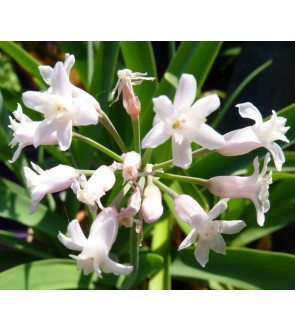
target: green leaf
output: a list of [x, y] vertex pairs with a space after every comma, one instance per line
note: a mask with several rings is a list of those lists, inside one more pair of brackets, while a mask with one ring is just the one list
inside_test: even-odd
[[59, 231], [65, 232], [67, 225], [67, 221], [56, 214], [49, 211], [48, 208], [41, 204], [39, 204], [37, 211], [31, 215], [28, 214], [30, 209], [31, 204], [31, 200], [25, 192], [25, 189], [18, 185], [10, 181], [6, 180], [0, 182], [0, 195], [1, 199], [0, 204], [0, 217], [11, 219], [19, 222], [24, 225], [36, 228], [37, 229], [55, 237], [56, 237]]
[[1, 41], [0, 44], [0, 48], [4, 51], [20, 65], [32, 75], [36, 78], [36, 82], [38, 85], [40, 89], [43, 89], [47, 86], [43, 83], [43, 79], [37, 67], [41, 64], [26, 51], [24, 49], [14, 42], [6, 41]]
[[47, 290], [70, 289], [95, 289], [95, 282], [97, 281], [97, 277], [93, 274], [87, 277], [76, 271], [76, 264], [73, 260], [65, 259], [50, 259], [48, 260], [42, 260], [17, 266], [1, 273], [0, 274], [0, 289], [5, 290]]
[[211, 251], [210, 254], [210, 260], [205, 269], [199, 265], [194, 256], [194, 249], [187, 249], [180, 251], [173, 263], [171, 269], [172, 276], [178, 279], [183, 279], [193, 281], [198, 280], [211, 280], [230, 285], [239, 289], [294, 289], [295, 285], [295, 256], [290, 254], [261, 251], [249, 249], [228, 248], [226, 256], [221, 255]]
[[26, 253], [34, 257], [41, 258], [51, 258], [52, 256], [39, 248], [34, 244], [26, 242], [24, 239], [17, 238], [13, 232], [11, 232], [0, 230], [0, 243], [16, 250], [20, 252]]

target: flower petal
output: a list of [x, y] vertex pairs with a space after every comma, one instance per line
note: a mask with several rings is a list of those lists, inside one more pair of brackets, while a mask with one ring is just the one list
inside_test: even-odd
[[73, 240], [72, 238], [67, 237], [63, 234], [60, 232], [59, 231], [58, 237], [59, 241], [67, 248], [71, 250], [80, 251], [84, 250], [83, 249], [83, 246], [81, 246], [74, 241]]
[[242, 220], [229, 220], [231, 221], [223, 220], [216, 220], [217, 223], [218, 221], [219, 227], [219, 233], [228, 234], [233, 234], [237, 233], [241, 230], [246, 226], [245, 222]]
[[185, 138], [184, 137], [181, 143], [180, 143], [176, 141], [175, 136], [173, 136], [172, 139], [172, 151], [173, 163], [174, 165], [182, 168], [186, 168], [187, 167], [191, 164], [192, 160], [192, 154], [191, 143]]
[[41, 143], [50, 138], [56, 130], [57, 128], [56, 122], [55, 121], [51, 121], [45, 120], [44, 121], [40, 123], [36, 130], [35, 135], [33, 139], [33, 144], [36, 149]]
[[75, 59], [74, 55], [68, 54], [66, 54], [66, 58], [64, 62], [64, 66], [67, 73], [68, 74], [69, 74], [74, 65], [75, 61]]
[[178, 250], [182, 250], [190, 246], [191, 245], [197, 240], [198, 234], [196, 229], [193, 229], [188, 235], [182, 242], [179, 247]]
[[58, 143], [62, 152], [68, 150], [71, 144], [72, 138], [72, 121], [62, 121], [64, 122], [59, 121], [56, 131], [57, 139]]
[[94, 125], [98, 123], [98, 113], [96, 109], [92, 104], [81, 98], [73, 98], [73, 104], [76, 106], [75, 115], [73, 119], [73, 125], [76, 126], [90, 125]]
[[210, 242], [210, 245], [211, 249], [218, 253], [226, 255], [226, 244], [222, 236], [221, 236], [218, 232]]
[[192, 104], [195, 98], [196, 94], [197, 87], [197, 83], [193, 75], [187, 74], [183, 74], [180, 79], [179, 82], [176, 92], [173, 104], [174, 107], [178, 109], [182, 109], [189, 108]]
[[57, 62], [53, 70], [51, 80], [52, 93], [66, 98], [70, 98], [71, 96], [71, 91], [69, 78], [67, 73], [62, 62]]
[[198, 130], [195, 135], [194, 141], [200, 145], [210, 150], [215, 149], [221, 148], [225, 145], [225, 141], [224, 137], [208, 125], [204, 123], [205, 124], [202, 124]]
[[270, 143], [266, 145], [266, 147], [271, 153], [277, 170], [280, 172], [285, 161], [285, 157], [282, 149], [277, 143], [273, 142]]
[[227, 207], [227, 203], [229, 199], [230, 198], [225, 198], [221, 200], [208, 212], [208, 216], [212, 221], [216, 219], [216, 217], [220, 215], [221, 213], [225, 211]]
[[196, 215], [203, 214], [204, 214], [204, 211], [197, 201], [192, 198], [191, 196], [183, 194], [184, 195], [180, 195], [175, 199], [174, 204], [174, 208], [176, 212], [180, 217], [181, 219], [190, 225], [191, 225], [191, 217]]
[[204, 266], [208, 263], [209, 257], [209, 253], [210, 247], [207, 241], [205, 241], [201, 239], [199, 239], [197, 246], [194, 252], [195, 257], [196, 259], [202, 267], [206, 267]]
[[24, 103], [28, 108], [36, 110], [35, 108], [45, 103], [47, 99], [48, 94], [47, 94], [43, 92], [32, 91], [28, 91], [22, 94], [22, 98]]
[[74, 242], [79, 246], [83, 247], [82, 248], [86, 246], [87, 242], [87, 240], [85, 236], [77, 219], [73, 219], [69, 224], [67, 230], [68, 228], [68, 233], [69, 233], [73, 241]]
[[239, 108], [239, 112], [242, 118], [248, 118], [254, 120], [257, 125], [263, 123], [263, 120], [261, 114], [257, 108], [251, 103], [249, 102], [245, 102], [247, 103], [238, 104], [235, 106]]
[[154, 110], [157, 115], [162, 119], [170, 118], [173, 114], [173, 106], [171, 101], [168, 97], [163, 95], [156, 98], [153, 98]]
[[108, 273], [112, 273], [116, 275], [123, 275], [131, 273], [133, 270], [133, 266], [129, 265], [124, 265], [116, 262], [112, 260], [108, 257], [106, 257], [106, 258], [101, 265], [101, 268], [103, 272]]
[[46, 83], [49, 85], [51, 84], [51, 77], [53, 72], [53, 68], [49, 66], [45, 65], [42, 65], [38, 67], [39, 70], [41, 75]]
[[215, 94], [214, 94], [199, 99], [194, 103], [190, 110], [190, 112], [195, 112], [199, 117], [203, 117], [205, 118], [220, 107], [220, 101], [219, 97]]
[[154, 148], [160, 145], [166, 141], [171, 137], [171, 129], [165, 124], [167, 123], [160, 121], [162, 122], [157, 123], [146, 135], [142, 141], [142, 148]]

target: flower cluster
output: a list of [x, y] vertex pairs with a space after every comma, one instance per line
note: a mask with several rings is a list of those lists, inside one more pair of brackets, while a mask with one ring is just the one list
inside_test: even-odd
[[[109, 165], [101, 165], [95, 170], [79, 170], [67, 165], [59, 165], [48, 170], [44, 170], [36, 164], [31, 163], [33, 169], [24, 166], [24, 173], [31, 192], [32, 202], [30, 213], [34, 213], [45, 194], [71, 189], [79, 201], [88, 205], [91, 211], [97, 214], [86, 237], [77, 218], [71, 221], [66, 235], [59, 233], [58, 238], [63, 245], [69, 249], [81, 253], [69, 256], [77, 261], [77, 270], [83, 270], [85, 275], [94, 272], [99, 276], [103, 273], [128, 274], [136, 270], [132, 264], [121, 264], [110, 258], [110, 252], [116, 239], [119, 227], [128, 227], [138, 236], [142, 235], [143, 223], [153, 223], [160, 219], [163, 214], [162, 191], [170, 195], [174, 198], [174, 212], [193, 229], [179, 246], [179, 251], [197, 242], [195, 253], [196, 260], [204, 267], [208, 262], [210, 249], [222, 254], [226, 254], [226, 244], [221, 234], [232, 234], [241, 231], [247, 224], [242, 220], [215, 220], [219, 215], [226, 210], [228, 201], [233, 198], [246, 198], [252, 201], [256, 210], [258, 225], [263, 226], [266, 214], [270, 207], [268, 188], [272, 181], [272, 172], [267, 173], [267, 166], [272, 156], [276, 169], [280, 172], [285, 159], [282, 149], [275, 141], [289, 142], [285, 135], [289, 127], [285, 126], [286, 118], [278, 117], [274, 110], [270, 119], [264, 122], [258, 109], [249, 102], [237, 105], [241, 117], [254, 120], [254, 124], [222, 135], [207, 124], [207, 117], [220, 108], [220, 99], [215, 93], [196, 100], [197, 82], [191, 74], [183, 74], [180, 78], [173, 102], [164, 94], [153, 99], [155, 116], [153, 122], [153, 126], [134, 151], [123, 151], [120, 156], [105, 147], [75, 132], [73, 127], [99, 124], [99, 120], [114, 137], [115, 141], [121, 140], [113, 126], [110, 131], [110, 120], [93, 97], [70, 82], [69, 73], [75, 62], [74, 55], [67, 55], [64, 62], [57, 62], [53, 68], [46, 66], [39, 66], [40, 72], [48, 86], [47, 90], [41, 92], [31, 91], [23, 93], [23, 103], [29, 108], [43, 115], [42, 121], [34, 121], [24, 114], [20, 104], [10, 119], [10, 127], [13, 132], [11, 147], [19, 145], [10, 162], [15, 162], [24, 148], [30, 144], [36, 148], [41, 145], [58, 145], [61, 151], [69, 150], [73, 136], [87, 143], [112, 157], [115, 161]], [[207, 179], [194, 179], [194, 183], [198, 183], [206, 187], [210, 193], [223, 198], [208, 212], [192, 197], [185, 194], [177, 194], [158, 179], [167, 177], [163, 168], [172, 166], [188, 168], [199, 151], [203, 153], [217, 153], [227, 156], [236, 156], [247, 153], [261, 147], [268, 149], [261, 172], [258, 157], [254, 159], [254, 173], [250, 176], [218, 176]], [[113, 102], [117, 102], [122, 94], [123, 105], [135, 126], [139, 125], [141, 106], [139, 99], [133, 90], [133, 85], [141, 84], [145, 80], [154, 80], [143, 73], [135, 73], [128, 69], [118, 71], [119, 80], [113, 92], [113, 97], [117, 90], [117, 96]], [[172, 144], [172, 160], [155, 165], [149, 164], [149, 154], [141, 155], [141, 148], [150, 150], [159, 146], [171, 138]], [[108, 206], [104, 206], [102, 199], [115, 185], [119, 192]], [[200, 150], [192, 151], [192, 142], [200, 145]], [[178, 175], [168, 174], [171, 180], [182, 180]], [[140, 141], [139, 130], [134, 130], [134, 139]]]

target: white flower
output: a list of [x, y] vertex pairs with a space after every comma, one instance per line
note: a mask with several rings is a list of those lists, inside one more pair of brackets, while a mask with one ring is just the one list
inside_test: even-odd
[[[14, 154], [12, 158], [11, 163], [15, 162], [18, 158], [23, 148], [30, 145], [33, 145], [33, 142], [37, 128], [42, 123], [39, 121], [34, 121], [24, 114], [22, 108], [20, 104], [18, 104], [17, 110], [13, 112], [15, 120], [9, 115], [10, 123], [9, 128], [13, 129], [13, 138], [9, 144], [12, 148], [19, 144], [19, 145]], [[52, 145], [57, 144], [57, 141], [55, 133], [52, 134], [43, 138], [42, 139], [40, 144], [45, 145]], [[15, 121], [18, 120], [19, 122]]]
[[124, 70], [119, 70], [117, 74], [119, 78], [115, 87], [112, 92], [113, 97], [117, 90], [117, 96], [113, 102], [118, 102], [121, 92], [123, 96], [123, 105], [129, 115], [131, 116], [132, 120], [137, 120], [141, 109], [141, 105], [139, 99], [135, 94], [133, 90], [133, 85], [137, 85], [141, 84], [143, 80], [155, 80], [151, 77], [144, 77], [148, 74], [146, 73], [133, 72], [129, 69], [122, 69]]
[[114, 185], [116, 180], [113, 169], [104, 165], [99, 167], [87, 181], [85, 176], [81, 176], [73, 182], [72, 187], [73, 191], [77, 196], [78, 200], [89, 205], [93, 210], [96, 210], [96, 204], [101, 206], [100, 202], [100, 198], [105, 195], [105, 193], [111, 189]]
[[193, 198], [187, 195], [181, 195], [175, 199], [174, 206], [176, 212], [184, 221], [190, 225], [193, 229], [180, 245], [179, 250], [181, 250], [191, 245], [197, 240], [197, 246], [194, 253], [197, 261], [204, 267], [208, 263], [210, 249], [211, 249], [218, 253], [226, 254], [226, 244], [223, 238], [220, 234], [233, 234], [238, 232], [247, 225], [241, 220], [233, 220], [229, 221], [225, 220], [215, 220], [216, 217], [226, 210], [228, 199], [221, 199], [207, 214], [203, 209]]
[[65, 165], [60, 165], [45, 171], [38, 166], [31, 162], [34, 171], [28, 167], [24, 167], [24, 173], [27, 180], [27, 184], [31, 191], [32, 207], [31, 205], [30, 214], [34, 213], [36, 211], [38, 204], [44, 196], [48, 193], [52, 193], [59, 192], [71, 187], [73, 181], [79, 177], [77, 170], [72, 167]]
[[268, 199], [269, 195], [268, 189], [270, 184], [272, 183], [272, 172], [269, 172], [266, 176], [267, 165], [270, 160], [270, 155], [268, 152], [264, 160], [264, 164], [261, 172], [259, 175], [259, 164], [258, 157], [256, 157], [253, 163], [254, 167], [254, 171], [252, 175], [247, 177], [235, 176], [220, 176], [214, 177], [208, 180], [208, 188], [211, 193], [217, 196], [232, 198], [247, 198], [252, 201], [256, 209], [257, 221], [260, 226], [263, 226], [265, 219], [265, 213], [270, 209], [270, 203]]
[[49, 76], [46, 76], [47, 80], [51, 85], [49, 89], [43, 92], [30, 91], [23, 93], [23, 100], [25, 105], [30, 108], [43, 114], [45, 118], [36, 130], [33, 142], [35, 147], [39, 146], [45, 138], [56, 132], [57, 141], [62, 151], [67, 150], [70, 146], [72, 138], [72, 127], [94, 124], [98, 124], [98, 110], [89, 95], [85, 92], [77, 92], [69, 80], [68, 74], [62, 62], [57, 62]]
[[88, 238], [86, 238], [81, 228], [77, 219], [71, 221], [68, 227], [68, 232], [70, 237], [67, 237], [61, 233], [58, 234], [58, 238], [64, 246], [71, 250], [82, 251], [78, 256], [74, 255], [68, 255], [77, 261], [77, 270], [83, 270], [84, 274], [88, 275], [94, 271], [100, 278], [102, 272], [109, 273], [113, 273], [118, 275], [131, 273], [133, 269], [133, 266], [123, 265], [118, 263], [109, 258], [109, 252], [116, 238], [118, 230], [117, 211], [113, 208], [106, 208], [98, 215], [91, 226]]
[[141, 155], [136, 152], [132, 151], [127, 153], [122, 155], [122, 156], [124, 160], [122, 166], [122, 172], [124, 180], [128, 182], [129, 181], [133, 182], [138, 177], [139, 173], [138, 171], [141, 165]]
[[225, 146], [220, 148], [218, 152], [227, 156], [232, 156], [245, 154], [255, 149], [262, 147], [267, 148], [272, 155], [277, 170], [280, 171], [285, 160], [284, 154], [280, 146], [273, 141], [280, 140], [288, 143], [289, 141], [285, 135], [290, 127], [284, 127], [287, 119], [283, 117], [278, 117], [275, 111], [272, 111], [272, 115], [270, 119], [264, 122], [259, 110], [249, 102], [245, 103], [236, 105], [239, 109], [239, 112], [242, 117], [251, 119], [255, 121], [255, 124], [244, 128], [232, 131], [224, 135], [226, 142]]
[[225, 142], [223, 136], [206, 124], [206, 117], [216, 110], [220, 105], [220, 100], [216, 94], [201, 98], [193, 104], [196, 94], [197, 84], [195, 79], [192, 75], [184, 74], [180, 78], [173, 104], [166, 96], [161, 96], [153, 99], [155, 116], [152, 128], [143, 139], [142, 144], [142, 148], [153, 148], [160, 145], [172, 137], [172, 146], [173, 164], [184, 168], [191, 164], [192, 160], [191, 142], [195, 142], [203, 146], [208, 149], [217, 149], [223, 146]]
[[145, 187], [143, 196], [142, 207], [142, 211], [143, 219], [148, 223], [152, 223], [156, 221], [162, 216], [163, 212], [162, 197], [160, 189], [155, 185], [153, 183], [151, 179], [151, 182]]

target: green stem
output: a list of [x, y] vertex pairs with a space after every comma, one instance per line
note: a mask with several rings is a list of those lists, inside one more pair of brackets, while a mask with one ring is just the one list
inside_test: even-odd
[[99, 113], [101, 115], [100, 119], [100, 123], [105, 127], [112, 136], [115, 141], [121, 150], [123, 152], [127, 152], [128, 150], [126, 146], [116, 129], [111, 121], [104, 111], [100, 110]]
[[139, 118], [136, 120], [132, 120], [133, 129], [134, 143], [134, 147], [136, 152], [140, 154], [141, 154], [140, 134], [140, 123]]
[[104, 153], [109, 156], [113, 159], [117, 161], [122, 163], [123, 162], [123, 158], [114, 152], [110, 150], [104, 146], [87, 137], [77, 133], [73, 132], [73, 138], [76, 138]]
[[174, 58], [176, 51], [176, 46], [174, 41], [170, 41], [169, 43], [168, 41], [168, 52], [170, 61]]
[[154, 176], [171, 180], [175, 180], [185, 182], [196, 184], [204, 186], [208, 186], [208, 180], [200, 178], [191, 177], [178, 175], [166, 173], [158, 172], [154, 172]]
[[177, 193], [161, 182], [157, 179], [154, 178], [153, 180], [154, 184], [158, 186], [160, 190], [161, 190], [166, 193], [170, 196], [175, 199], [176, 198], [179, 196]]
[[[152, 169], [155, 170], [166, 168], [172, 166], [173, 166], [173, 159], [157, 164], [155, 164]], [[205, 148], [201, 148], [192, 152], [192, 157], [195, 157], [209, 152], [211, 151]]]
[[77, 169], [78, 173], [84, 174], [85, 176], [89, 176], [94, 175], [92, 174], [96, 171], [92, 170], [84, 170], [78, 169], [78, 171]]
[[143, 172], [150, 159], [152, 154], [152, 150], [151, 148], [147, 148], [144, 153], [142, 159], [141, 165], [141, 169]]
[[92, 79], [94, 68], [94, 63], [93, 58], [94, 60], [93, 53], [93, 43], [92, 41], [88, 41], [87, 44], [87, 80], [88, 86], [89, 88], [92, 80]]
[[130, 244], [131, 248], [130, 253], [130, 262], [133, 267], [134, 267], [132, 272], [126, 280], [122, 287], [123, 290], [127, 290], [132, 288], [136, 280], [138, 272], [139, 266], [139, 235], [136, 231], [136, 226], [134, 223], [134, 225], [130, 230]]

